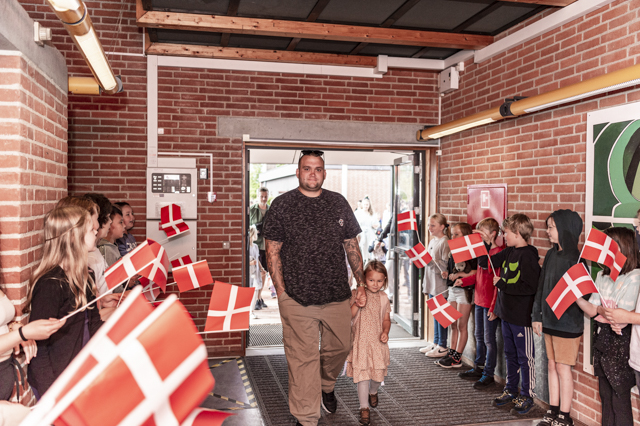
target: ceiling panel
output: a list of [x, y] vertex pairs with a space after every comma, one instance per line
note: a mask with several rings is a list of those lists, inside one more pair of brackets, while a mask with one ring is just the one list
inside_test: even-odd
[[221, 34], [217, 33], [192, 31], [186, 31], [162, 29], [156, 29], [157, 42], [164, 43], [189, 44], [194, 44], [211, 46], [212, 45], [220, 45]]
[[422, 29], [451, 30], [467, 20], [487, 7], [494, 1], [492, 0], [476, 0], [463, 1], [453, 0], [423, 0], [396, 21], [393, 27], [402, 27]]
[[326, 53], [347, 54], [353, 50], [358, 44], [354, 42], [328, 41], [322, 40], [302, 39], [298, 44], [296, 50], [301, 51], [315, 52]]
[[306, 20], [318, 0], [241, 0], [239, 4], [238, 13], [239, 16], [255, 17], [263, 17], [277, 19], [281, 19]]
[[406, 1], [404, 0], [352, 0], [348, 1], [342, 0], [331, 0], [319, 16], [318, 21], [342, 23], [353, 23], [371, 25], [377, 26], [381, 24], [397, 9]]
[[445, 59], [461, 50], [455, 49], [434, 48], [430, 48], [424, 52], [418, 57], [426, 59], [436, 59], [441, 60]]
[[360, 49], [359, 55], [369, 55], [374, 56], [381, 55], [385, 55], [397, 57], [410, 57], [420, 51], [422, 47], [411, 46], [385, 45], [381, 44], [369, 44], [361, 50]]
[[233, 47], [251, 48], [275, 50], [285, 50], [291, 39], [283, 37], [268, 37], [249, 35], [231, 34], [228, 46]]
[[229, 0], [217, 0], [213, 1], [209, 0], [191, 0], [187, 1], [165, 0], [152, 0], [151, 2], [153, 10], [162, 10], [181, 11], [191, 13], [196, 13], [226, 15], [228, 8]]
[[527, 4], [503, 3], [498, 9], [471, 25], [467, 27], [465, 31], [470, 32], [475, 32], [493, 34], [498, 30], [510, 24], [514, 25], [529, 13], [538, 8], [538, 4]]

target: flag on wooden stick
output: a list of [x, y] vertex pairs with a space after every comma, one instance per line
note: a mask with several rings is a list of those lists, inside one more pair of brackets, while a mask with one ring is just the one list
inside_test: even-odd
[[207, 319], [205, 326], [205, 333], [210, 332], [221, 332], [245, 330], [249, 330], [249, 317], [255, 291], [254, 287], [241, 287], [220, 282], [216, 282], [212, 294]]
[[429, 254], [427, 250], [422, 243], [418, 243], [413, 247], [405, 252], [413, 263], [417, 268], [422, 268], [426, 267], [428, 263], [432, 261], [432, 257]]
[[173, 269], [172, 273], [181, 293], [190, 290], [202, 287], [213, 283], [214, 281], [211, 274], [206, 259], [198, 262], [185, 265]]
[[415, 212], [412, 210], [405, 212], [397, 214], [397, 227], [398, 231], [417, 230], [417, 224]]
[[610, 267], [610, 278], [615, 281], [626, 261], [626, 257], [620, 251], [618, 244], [610, 237], [603, 232], [593, 228], [592, 227], [586, 240], [580, 257]]
[[450, 305], [449, 301], [445, 301], [444, 295], [440, 294], [427, 301], [427, 305], [434, 318], [442, 327], [446, 328], [462, 316], [462, 314]]
[[185, 232], [189, 230], [189, 228], [182, 218], [180, 205], [172, 204], [171, 205], [162, 207], [161, 210], [161, 221], [159, 227], [161, 230], [165, 231], [166, 235], [170, 238]]
[[489, 256], [485, 245], [480, 234], [472, 234], [450, 240], [447, 241], [453, 258], [456, 263], [459, 263], [485, 255]]
[[589, 273], [583, 263], [578, 263], [570, 268], [562, 277], [555, 286], [546, 299], [547, 302], [558, 319], [562, 316], [565, 311], [579, 298], [598, 291]]
[[183, 256], [173, 260], [171, 260], [171, 264], [172, 268], [175, 268], [189, 264], [194, 262], [190, 259], [190, 255], [185, 255]]

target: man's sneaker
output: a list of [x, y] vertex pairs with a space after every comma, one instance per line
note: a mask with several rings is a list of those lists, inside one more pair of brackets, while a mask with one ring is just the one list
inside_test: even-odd
[[436, 345], [434, 342], [430, 342], [424, 347], [419, 349], [420, 352], [422, 353], [426, 353], [434, 349]]
[[556, 418], [556, 416], [552, 410], [547, 410], [542, 419], [536, 426], [552, 426], [553, 423]]
[[558, 414], [558, 416], [553, 420], [552, 425], [553, 426], [572, 426], [574, 425], [573, 421], [570, 417], [566, 417], [562, 414]]
[[468, 380], [477, 380], [481, 378], [483, 374], [483, 369], [478, 367], [475, 367], [471, 369], [464, 372], [458, 373], [458, 377]]
[[435, 348], [425, 354], [428, 357], [436, 358], [440, 358], [448, 354], [448, 349], [444, 348], [439, 345], [438, 344]]
[[463, 365], [460, 359], [456, 359], [455, 357], [450, 357], [448, 356], [436, 362], [438, 365], [444, 368], [459, 368]]
[[483, 390], [491, 386], [495, 383], [494, 377], [482, 374], [484, 375], [477, 381], [473, 384], [473, 388], [477, 390]]
[[492, 401], [492, 405], [496, 407], [500, 407], [508, 404], [513, 403], [517, 396], [517, 395], [513, 394], [506, 389], [505, 389], [501, 395], [496, 398]]
[[528, 413], [535, 405], [535, 404], [532, 398], [528, 396], [519, 396], [515, 402], [515, 406], [511, 409], [510, 413], [513, 415], [523, 415]]
[[334, 391], [327, 393], [323, 391], [322, 394], [322, 408], [329, 413], [335, 413], [337, 409], [337, 399], [336, 399]]

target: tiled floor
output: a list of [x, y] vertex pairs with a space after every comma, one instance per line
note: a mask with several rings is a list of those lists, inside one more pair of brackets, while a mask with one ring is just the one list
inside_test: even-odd
[[[224, 426], [260, 426], [265, 425], [252, 391], [242, 359], [233, 359], [229, 360], [212, 360], [210, 363], [216, 383], [214, 390], [204, 402], [202, 406], [232, 412], [236, 415], [230, 417], [224, 422]], [[273, 347], [271, 348], [256, 348], [247, 351], [247, 356], [260, 355], [283, 354], [282, 347]], [[415, 340], [399, 340], [390, 342], [390, 347], [418, 347], [423, 345], [425, 341]], [[535, 426], [539, 420], [517, 420], [504, 422], [490, 423], [494, 425], [515, 426]]]

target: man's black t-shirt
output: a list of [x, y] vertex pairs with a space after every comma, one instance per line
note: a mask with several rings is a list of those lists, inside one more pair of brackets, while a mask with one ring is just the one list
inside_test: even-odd
[[353, 212], [345, 198], [340, 194], [324, 189], [318, 197], [307, 197], [296, 188], [275, 198], [265, 217], [263, 231], [265, 239], [283, 243], [280, 253], [282, 263], [285, 291], [290, 297], [303, 306], [320, 305], [346, 300], [351, 296], [343, 242], [356, 237], [361, 231]]

